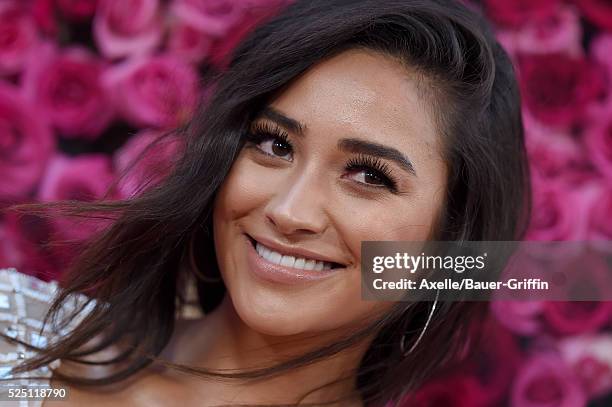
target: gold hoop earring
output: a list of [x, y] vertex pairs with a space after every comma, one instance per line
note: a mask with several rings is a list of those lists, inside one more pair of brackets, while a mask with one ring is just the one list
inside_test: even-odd
[[439, 296], [440, 291], [438, 288], [434, 302], [428, 315], [427, 319], [423, 328], [413, 345], [412, 345], [408, 351], [405, 350], [406, 333], [403, 334], [400, 343], [400, 349], [403, 356], [405, 357], [413, 352], [422, 339], [431, 320], [436, 307]]

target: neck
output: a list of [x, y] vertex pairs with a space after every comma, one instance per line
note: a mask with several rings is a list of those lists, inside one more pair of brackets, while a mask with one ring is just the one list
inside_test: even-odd
[[[289, 337], [281, 337], [266, 335], [249, 328], [238, 316], [227, 294], [221, 304], [210, 314], [205, 317], [181, 323], [163, 356], [174, 362], [214, 370], [229, 370], [240, 371], [258, 369], [276, 364], [289, 358], [298, 356], [332, 342], [333, 338], [325, 334], [296, 335]], [[202, 390], [203, 386], [209, 389], [205, 393], [219, 395], [221, 400], [229, 400], [237, 404], [243, 403], [282, 404], [296, 403], [305, 393], [337, 380], [335, 384], [313, 393], [302, 401], [309, 403], [319, 403], [332, 400], [353, 393], [352, 403], [346, 403], [341, 405], [359, 405], [359, 398], [355, 390], [355, 373], [371, 339], [347, 349], [343, 350], [332, 356], [305, 366], [293, 368], [278, 375], [248, 382], [241, 380], [220, 381], [216, 380], [204, 380], [200, 377], [188, 377], [187, 381]]]

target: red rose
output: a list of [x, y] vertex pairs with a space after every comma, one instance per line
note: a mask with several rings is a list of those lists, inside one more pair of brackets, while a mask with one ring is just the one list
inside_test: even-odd
[[542, 19], [547, 17], [554, 13], [559, 4], [559, 0], [514, 0], [510, 1], [506, 0], [484, 0], [485, 10], [492, 20], [502, 25], [516, 27], [530, 21]]
[[519, 70], [519, 78], [522, 89], [522, 93], [526, 106], [534, 117], [547, 124], [561, 126], [570, 126], [580, 119], [585, 112], [587, 105], [604, 92], [603, 72], [583, 58], [575, 58], [564, 54], [556, 53], [553, 54], [522, 54], [518, 56]]

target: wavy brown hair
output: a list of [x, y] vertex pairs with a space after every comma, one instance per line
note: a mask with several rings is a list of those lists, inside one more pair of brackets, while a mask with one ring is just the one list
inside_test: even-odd
[[[444, 157], [450, 170], [443, 213], [435, 239], [458, 241], [516, 240], [522, 238], [528, 217], [530, 197], [519, 92], [512, 63], [481, 13], [453, 0], [306, 0], [293, 2], [278, 15], [251, 33], [236, 49], [228, 69], [214, 79], [215, 92], [207, 102], [202, 104], [187, 127], [176, 132], [183, 138], [185, 148], [169, 176], [132, 199], [19, 205], [12, 209], [42, 214], [51, 208], [68, 215], [112, 218], [112, 224], [90, 241], [62, 277], [62, 289], [51, 306], [47, 317], [52, 319], [72, 296], [83, 292], [96, 300], [93, 308], [69, 335], [62, 337], [16, 368], [15, 373], [32, 370], [59, 359], [90, 364], [116, 364], [123, 367], [111, 375], [97, 379], [56, 374], [58, 378], [74, 385], [99, 385], [122, 381], [154, 362], [202, 376], [239, 380], [272, 376], [327, 358], [373, 335], [374, 339], [356, 372], [359, 393], [366, 406], [397, 400], [451, 360], [469, 339], [469, 324], [486, 310], [485, 302], [442, 302], [415, 352], [403, 358], [399, 345], [404, 332], [415, 333], [408, 340], [414, 342], [430, 309], [429, 302], [397, 303], [389, 314], [342, 339], [282, 363], [253, 370], [227, 373], [165, 362], [158, 357], [172, 336], [179, 305], [184, 301], [185, 284], [194, 268], [189, 255], [190, 242], [196, 241], [195, 261], [210, 277], [219, 275], [212, 238], [212, 203], [242, 145], [249, 123], [286, 85], [320, 61], [352, 48], [366, 48], [394, 58], [420, 74], [422, 89], [432, 108], [444, 147]], [[198, 296], [202, 310], [208, 312], [218, 305], [226, 290], [222, 282], [199, 281]], [[112, 360], [91, 362], [86, 357], [120, 343], [126, 351]], [[95, 345], [87, 344], [92, 337], [101, 338]]]

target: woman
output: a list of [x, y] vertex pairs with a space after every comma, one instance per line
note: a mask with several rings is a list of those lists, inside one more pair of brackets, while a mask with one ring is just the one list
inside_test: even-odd
[[[514, 240], [522, 236], [528, 212], [528, 181], [518, 89], [512, 65], [481, 16], [452, 0], [302, 0], [295, 3], [250, 35], [237, 49], [228, 70], [217, 80], [215, 94], [184, 131], [185, 151], [171, 174], [162, 184], [129, 201], [54, 206], [74, 214], [89, 212], [115, 219], [111, 226], [85, 249], [71, 269], [49, 312], [66, 315], [66, 331], [12, 371], [17, 374], [51, 366], [51, 385], [70, 389], [69, 399], [56, 405], [283, 405], [393, 405], [467, 345], [469, 324], [486, 308], [486, 304], [451, 302], [373, 302], [360, 299], [360, 243], [365, 240]], [[198, 278], [198, 298], [205, 316], [187, 321], [177, 316], [192, 274]], [[85, 294], [96, 301], [78, 302], [73, 315], [66, 303]]]

